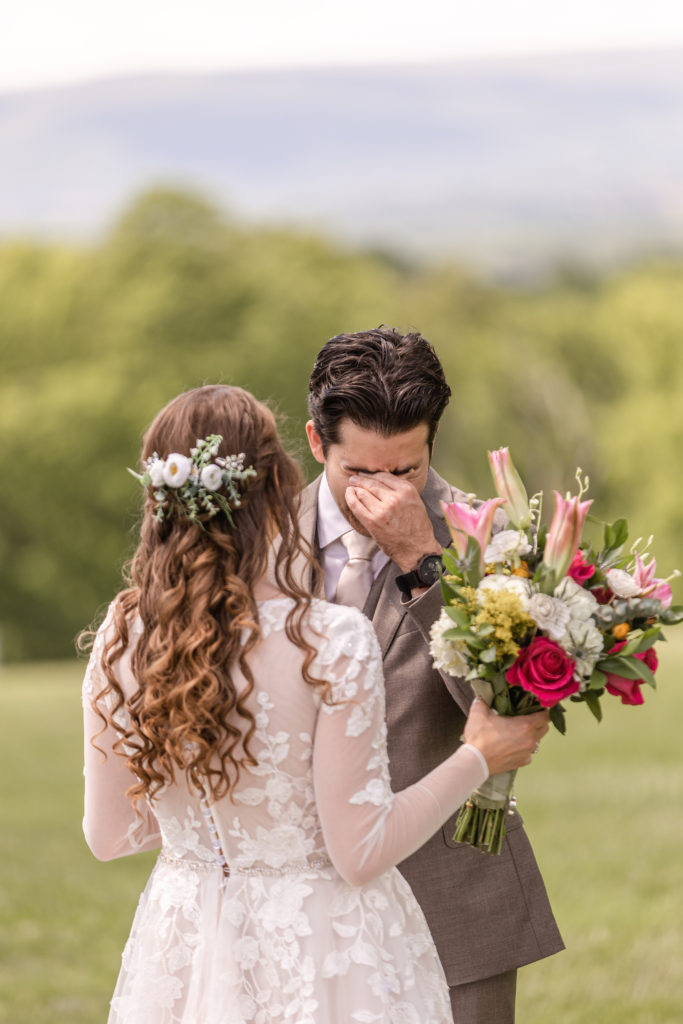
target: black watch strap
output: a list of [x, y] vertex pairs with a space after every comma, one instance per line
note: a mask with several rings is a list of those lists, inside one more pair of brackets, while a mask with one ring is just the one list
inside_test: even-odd
[[443, 563], [440, 556], [436, 554], [427, 554], [420, 559], [417, 568], [405, 574], [400, 575], [395, 578], [396, 584], [401, 593], [409, 597], [413, 589], [429, 587], [439, 578], [439, 569], [443, 569]]

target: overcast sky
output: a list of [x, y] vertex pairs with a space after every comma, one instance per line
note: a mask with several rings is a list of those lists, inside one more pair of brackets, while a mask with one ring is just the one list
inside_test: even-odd
[[205, 71], [359, 63], [419, 61], [548, 51], [683, 46], [683, 0], [468, 0], [197, 0], [24, 0], [5, 0], [0, 11], [0, 91], [116, 75], [155, 71]]

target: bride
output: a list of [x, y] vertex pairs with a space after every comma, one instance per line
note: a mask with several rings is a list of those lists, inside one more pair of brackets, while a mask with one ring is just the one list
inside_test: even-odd
[[[103, 860], [161, 847], [135, 916], [111, 1006], [110, 1024], [400, 1024], [448, 1024], [452, 1019], [446, 982], [423, 916], [406, 882], [394, 867], [424, 843], [489, 774], [528, 763], [535, 745], [548, 728], [546, 713], [519, 719], [499, 719], [480, 703], [473, 705], [460, 749], [419, 782], [392, 794], [387, 765], [381, 656], [371, 625], [357, 609], [314, 600], [297, 583], [296, 561], [312, 557], [298, 531], [296, 511], [301, 472], [282, 447], [271, 412], [239, 387], [207, 386], [182, 394], [160, 412], [143, 438], [144, 504], [139, 543], [130, 567], [128, 587], [114, 599], [95, 639], [83, 686], [85, 741], [85, 836], [94, 855]], [[270, 542], [279, 534], [275, 571], [266, 574]]]

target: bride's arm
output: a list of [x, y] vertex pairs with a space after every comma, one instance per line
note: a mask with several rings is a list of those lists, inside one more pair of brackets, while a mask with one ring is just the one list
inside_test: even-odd
[[100, 629], [93, 648], [83, 684], [84, 745], [84, 780], [85, 784], [83, 828], [86, 841], [92, 852], [99, 860], [108, 860], [160, 847], [161, 839], [158, 823], [147, 803], [142, 799], [138, 805], [140, 813], [136, 812], [125, 793], [135, 781], [124, 756], [112, 749], [119, 735], [109, 719], [103, 732], [103, 720], [94, 708], [95, 699], [106, 683], [100, 665], [108, 618]]
[[423, 779], [397, 794], [392, 793], [388, 768], [381, 655], [371, 624], [359, 613], [349, 608], [334, 623], [327, 642], [332, 654], [325, 659], [325, 675], [333, 684], [334, 699], [345, 701], [334, 706], [321, 706], [314, 742], [314, 779], [317, 803], [326, 844], [335, 867], [350, 884], [361, 885], [409, 856], [428, 839], [488, 775], [485, 760], [475, 748], [465, 745]]

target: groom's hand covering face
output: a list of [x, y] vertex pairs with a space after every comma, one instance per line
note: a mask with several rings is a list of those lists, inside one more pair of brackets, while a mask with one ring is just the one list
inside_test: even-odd
[[429, 426], [425, 423], [388, 437], [344, 419], [339, 428], [339, 441], [323, 452], [321, 440], [311, 420], [307, 425], [307, 434], [314, 458], [325, 466], [325, 474], [332, 494], [341, 512], [353, 528], [363, 535], [371, 536], [404, 573], [412, 570], [424, 554], [441, 552], [442, 547], [435, 539], [432, 526], [420, 496], [425, 485], [430, 463], [428, 440]]

